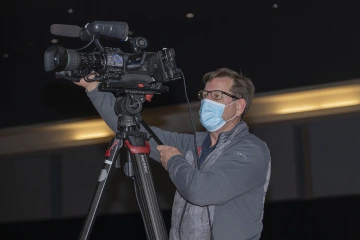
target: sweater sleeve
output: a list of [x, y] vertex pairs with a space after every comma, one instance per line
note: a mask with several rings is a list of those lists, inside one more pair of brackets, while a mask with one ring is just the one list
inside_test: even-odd
[[117, 132], [117, 120], [118, 120], [114, 110], [115, 102], [116, 98], [115, 97], [112, 93], [108, 92], [99, 92], [97, 88], [89, 92], [89, 91], [85, 90], [87, 94], [87, 95], [91, 101], [97, 111], [101, 117], [110, 128], [111, 129], [115, 132]]

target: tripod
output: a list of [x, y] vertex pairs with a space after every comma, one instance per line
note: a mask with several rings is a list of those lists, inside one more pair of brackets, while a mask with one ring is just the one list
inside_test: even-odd
[[145, 227], [147, 238], [149, 240], [164, 240], [168, 239], [167, 230], [166, 230], [162, 215], [156, 195], [150, 167], [148, 162], [149, 158], [150, 148], [145, 131], [140, 133], [140, 123], [152, 136], [156, 140], [158, 144], [162, 144], [147, 124], [141, 118], [140, 113], [144, 95], [129, 94], [122, 97], [118, 97], [115, 103], [115, 112], [118, 117], [118, 131], [115, 136], [110, 142], [109, 147], [105, 153], [105, 160], [100, 174], [95, 192], [85, 221], [79, 239], [85, 240], [89, 237], [95, 218], [100, 199], [106, 183], [108, 175], [113, 166], [120, 167], [117, 158], [120, 150], [124, 143], [127, 149], [127, 161], [124, 167], [124, 170], [127, 176], [133, 178], [135, 182], [135, 191]]

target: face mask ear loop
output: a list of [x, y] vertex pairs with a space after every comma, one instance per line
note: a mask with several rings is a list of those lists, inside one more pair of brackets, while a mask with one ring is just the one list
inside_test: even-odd
[[[236, 117], [236, 112], [235, 115], [231, 118], [227, 120], [223, 120], [226, 122], [230, 121]], [[234, 103], [238, 101], [237, 99], [236, 101], [234, 101], [231, 103], [225, 106], [226, 107], [227, 107]]]
[[223, 120], [227, 122], [230, 121], [236, 117], [236, 113], [233, 117], [227, 120]]
[[238, 100], [236, 100], [227, 105], [223, 106], [226, 107], [227, 107], [240, 100], [239, 98]]

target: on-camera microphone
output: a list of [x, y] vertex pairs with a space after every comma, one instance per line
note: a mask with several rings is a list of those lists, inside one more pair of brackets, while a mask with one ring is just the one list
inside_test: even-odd
[[50, 28], [50, 32], [54, 35], [60, 36], [71, 37], [80, 37], [80, 33], [82, 29], [78, 26], [74, 25], [52, 24]]
[[86, 25], [84, 29], [80, 32], [80, 39], [85, 41], [89, 41], [94, 37], [100, 35], [101, 35], [122, 40], [126, 40], [128, 35], [128, 31], [129, 31], [128, 25], [126, 22], [104, 21], [95, 21]]

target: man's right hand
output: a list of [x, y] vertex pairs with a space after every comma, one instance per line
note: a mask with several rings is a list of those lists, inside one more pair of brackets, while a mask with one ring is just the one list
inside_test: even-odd
[[[84, 80], [86, 79], [82, 78], [79, 82], [74, 82], [75, 84], [83, 87], [88, 91], [90, 92], [91, 91], [97, 88], [99, 82], [98, 81], [88, 82]], [[89, 75], [88, 74], [88, 79], [93, 79], [95, 76], [95, 74], [93, 73]]]

